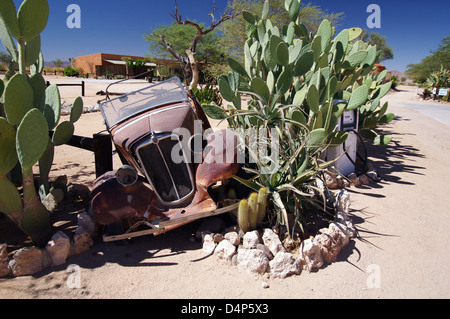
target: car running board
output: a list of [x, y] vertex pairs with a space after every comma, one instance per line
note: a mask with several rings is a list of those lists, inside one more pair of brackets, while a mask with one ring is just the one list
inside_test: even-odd
[[[240, 203], [236, 203], [217, 209], [216, 208], [203, 212], [187, 216], [181, 217], [165, 220], [159, 220], [151, 222], [145, 221], [139, 221], [124, 233], [123, 234], [107, 236], [108, 235], [103, 235], [103, 242], [109, 242], [127, 239], [152, 234], [157, 235], [165, 232], [168, 228], [172, 229], [185, 224], [192, 221], [203, 218], [218, 215], [238, 209]], [[143, 230], [137, 231], [133, 230], [143, 225], [150, 227], [151, 228]], [[169, 227], [170, 226], [176, 226], [174, 227]]]

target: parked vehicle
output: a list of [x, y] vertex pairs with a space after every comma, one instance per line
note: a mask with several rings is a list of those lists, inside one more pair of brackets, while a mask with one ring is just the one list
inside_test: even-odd
[[[103, 226], [120, 224], [123, 234], [104, 234], [103, 241], [112, 241], [150, 234], [159, 234], [198, 219], [231, 211], [237, 208], [237, 203], [224, 202], [216, 194], [224, 192], [232, 175], [237, 173], [240, 165], [235, 161], [224, 162], [204, 161], [205, 157], [209, 156], [208, 149], [217, 149], [218, 140], [205, 140], [202, 135], [209, 125], [199, 104], [190, 98], [178, 78], [174, 77], [166, 81], [102, 102], [100, 108], [114, 145], [124, 165], [97, 178], [93, 186], [91, 204], [96, 221]], [[233, 141], [225, 137], [219, 141], [221, 152], [236, 152]], [[185, 135], [176, 132], [187, 132], [192, 137], [187, 140]], [[194, 144], [199, 141], [201, 149], [195, 149]], [[200, 156], [201, 161], [192, 160]]]

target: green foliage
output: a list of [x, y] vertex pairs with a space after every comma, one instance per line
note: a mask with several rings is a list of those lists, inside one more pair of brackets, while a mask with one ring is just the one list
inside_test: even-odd
[[[153, 29], [150, 34], [143, 35], [144, 38], [149, 44], [150, 55], [163, 58], [173, 58], [161, 43], [159, 35], [164, 34], [165, 39], [179, 55], [184, 56], [185, 54], [185, 50], [190, 47], [192, 40], [197, 35], [197, 29], [191, 25], [181, 25], [173, 23], [169, 25], [161, 25]], [[222, 55], [226, 53], [223, 48], [217, 43], [219, 43], [220, 36], [215, 30], [202, 36], [196, 49], [196, 60], [201, 61], [217, 63], [222, 62]], [[202, 27], [204, 24], [198, 24]]]
[[221, 105], [222, 103], [222, 98], [220, 94], [219, 89], [210, 82], [205, 85], [206, 86], [194, 88], [192, 90], [192, 94], [198, 99], [201, 104], [209, 104], [214, 103], [217, 105]]
[[[301, 30], [308, 30], [314, 34], [318, 31], [319, 26], [322, 20], [326, 19], [334, 25], [338, 25], [342, 19], [344, 13], [331, 13], [317, 5], [309, 3], [301, 3], [299, 1], [271, 0], [264, 10], [265, 1], [245, 0], [234, 0], [228, 2], [228, 9], [234, 9], [239, 12], [243, 12], [243, 14], [231, 20], [221, 24], [220, 29], [225, 35], [233, 35], [220, 37], [220, 44], [224, 49], [225, 53], [243, 63], [244, 49], [244, 45], [247, 40], [249, 33], [256, 29], [258, 20], [269, 21], [266, 17], [260, 19], [258, 15], [266, 16], [271, 18], [269, 23], [274, 26], [287, 26], [292, 22], [300, 22], [295, 24], [295, 31], [293, 23], [291, 30], [298, 34]], [[309, 36], [308, 31], [306, 31], [305, 36]]]
[[405, 72], [414, 82], [419, 83], [424, 83], [432, 72], [439, 70], [442, 64], [444, 69], [450, 70], [450, 35], [442, 39], [440, 44], [437, 50], [431, 51], [432, 54], [424, 58], [420, 63], [414, 64], [409, 64]]
[[386, 60], [393, 59], [394, 57], [393, 49], [387, 44], [386, 37], [381, 35], [376, 32], [372, 32], [368, 33], [367, 30], [363, 30], [361, 34], [358, 38], [370, 45], [376, 46], [378, 50], [378, 53], [375, 59], [375, 63], [380, 63]]
[[444, 88], [448, 86], [450, 82], [450, 72], [447, 68], [446, 70], [442, 64], [440, 68], [440, 69], [435, 71], [431, 73], [427, 79], [426, 84], [426, 88], [440, 88], [444, 87]]
[[[384, 77], [377, 78], [374, 84], [362, 81], [371, 73], [377, 53], [376, 47], [360, 41], [353, 42], [362, 32], [360, 28], [344, 29], [335, 38], [335, 29], [327, 19], [321, 21], [314, 37], [300, 20], [300, 6], [297, 0], [288, 0], [284, 3], [290, 20], [282, 27], [276, 27], [269, 18], [262, 18], [250, 12], [244, 12], [243, 16], [247, 24], [246, 33], [248, 37], [244, 46], [244, 63], [229, 58], [230, 72], [218, 78], [219, 89], [224, 99], [231, 103], [221, 112], [205, 107], [205, 114], [227, 120], [230, 127], [242, 132], [253, 130], [264, 135], [250, 136], [238, 134], [247, 152], [246, 170], [253, 174], [250, 180], [235, 178], [255, 191], [265, 187], [274, 204], [271, 217], [276, 225], [293, 226], [288, 224], [288, 215], [292, 214], [300, 228], [308, 205], [320, 206], [325, 204], [324, 193], [315, 186], [315, 179], [321, 178], [322, 172], [336, 161], [324, 162], [320, 156], [329, 145], [341, 145], [349, 134], [336, 131], [338, 120], [345, 110], [359, 109], [365, 120], [389, 121], [391, 117], [384, 117], [387, 106], [379, 110], [379, 100], [389, 91], [390, 83], [382, 84]], [[269, 154], [278, 154], [276, 158], [268, 158], [255, 151], [254, 144], [270, 150]], [[243, 200], [241, 210], [250, 215], [252, 199]], [[251, 96], [246, 109], [242, 107], [241, 95]], [[251, 218], [240, 217], [241, 223], [250, 223]], [[384, 144], [389, 139], [379, 137], [375, 140]], [[266, 0], [262, 16], [266, 17], [268, 4]], [[342, 99], [349, 101], [335, 104], [334, 99]], [[275, 161], [275, 169], [269, 169]], [[371, 116], [370, 120], [363, 115]]]
[[359, 82], [368, 84], [369, 90], [368, 99], [359, 109], [360, 114], [359, 117], [359, 133], [365, 138], [372, 141], [376, 145], [387, 145], [391, 140], [391, 136], [378, 136], [376, 132], [372, 129], [381, 124], [386, 124], [392, 121], [396, 116], [392, 113], [387, 113], [388, 101], [381, 105], [381, 100], [389, 91], [393, 82], [383, 83], [386, 75], [388, 71], [383, 71], [380, 75], [373, 74], [369, 74], [363, 77]]
[[80, 72], [81, 72], [81, 68], [72, 68], [71, 66], [67, 66], [69, 67], [64, 68], [63, 72], [64, 76], [72, 77], [76, 77], [79, 76]]
[[[0, 39], [12, 58], [10, 67], [4, 78], [5, 86], [0, 86], [0, 96], [4, 94], [4, 109], [6, 118], [0, 116], [0, 211], [6, 214], [38, 245], [44, 245], [49, 238], [51, 227], [49, 213], [40, 201], [34, 185], [33, 166], [38, 162], [40, 175], [40, 196], [42, 200], [49, 190], [48, 176], [52, 164], [55, 146], [67, 142], [73, 134], [73, 123], [79, 119], [83, 106], [81, 99], [77, 98], [74, 103], [70, 120], [59, 124], [61, 107], [60, 95], [56, 85], [52, 85], [47, 88], [41, 73], [43, 69], [44, 62], [40, 47], [40, 34], [46, 26], [49, 12], [47, 0], [24, 0], [16, 14], [13, 0], [3, 0], [0, 5]], [[6, 175], [11, 171], [17, 166], [21, 170], [23, 191], [22, 197]], [[55, 129], [52, 142], [49, 137], [49, 130]], [[30, 66], [31, 78], [26, 74], [24, 69]], [[14, 68], [19, 67], [19, 73], [15, 74]], [[17, 47], [14, 41], [13, 37], [17, 39]]]

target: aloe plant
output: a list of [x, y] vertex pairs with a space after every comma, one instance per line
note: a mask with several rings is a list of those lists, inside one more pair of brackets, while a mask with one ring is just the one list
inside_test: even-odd
[[[240, 139], [248, 151], [248, 160], [254, 158], [254, 164], [247, 162], [245, 169], [254, 175], [249, 181], [234, 177], [256, 191], [265, 186], [274, 204], [274, 223], [288, 227], [288, 215], [293, 214], [296, 222], [302, 228], [302, 218], [308, 204], [325, 203], [324, 195], [314, 184], [315, 178], [320, 177], [323, 171], [335, 161], [323, 162], [320, 156], [327, 147], [340, 145], [346, 140], [348, 133], [336, 131], [338, 119], [346, 110], [363, 110], [387, 93], [388, 85], [377, 85], [372, 90], [372, 83], [363, 81], [371, 72], [378, 52], [375, 47], [356, 40], [363, 30], [359, 28], [344, 29], [336, 36], [336, 30], [327, 19], [322, 21], [316, 34], [312, 35], [299, 20], [300, 1], [296, 0], [285, 0], [285, 7], [292, 22], [279, 28], [273, 25], [268, 16], [269, 1], [265, 2], [261, 17], [244, 11], [243, 16], [247, 23], [246, 30], [248, 37], [244, 49], [244, 65], [230, 58], [228, 62], [232, 70], [226, 75], [221, 75], [218, 79], [219, 89], [224, 99], [229, 102], [224, 109], [214, 105], [203, 105], [206, 114], [214, 118], [228, 121], [229, 127], [243, 131], [250, 129], [267, 132], [265, 139], [250, 139], [246, 135]], [[278, 150], [278, 169], [270, 173], [264, 172], [265, 164], [251, 151], [255, 143], [266, 146], [273, 151], [274, 144]], [[385, 114], [387, 110], [376, 105], [372, 110], [381, 124], [392, 116]], [[242, 107], [242, 95], [252, 96], [247, 108]], [[336, 99], [349, 101], [334, 104]], [[321, 200], [317, 200], [316, 194], [320, 194]], [[277, 134], [270, 134], [272, 128]]]
[[[41, 201], [49, 191], [48, 175], [53, 161], [54, 147], [67, 142], [71, 137], [74, 131], [73, 124], [80, 116], [83, 107], [81, 98], [77, 98], [73, 105], [70, 120], [59, 123], [61, 107], [60, 95], [56, 85], [52, 85], [47, 88], [45, 81], [41, 74], [43, 69], [43, 59], [40, 47], [40, 34], [44, 29], [47, 23], [49, 12], [49, 7], [46, 0], [24, 0], [17, 13], [13, 0], [3, 0], [0, 5], [0, 38], [3, 44], [14, 60], [4, 79], [6, 84], [3, 93], [3, 105], [5, 117], [0, 117], [0, 211], [6, 214], [38, 245], [45, 245], [51, 234], [51, 226], [49, 213]], [[5, 176], [18, 166], [22, 177], [23, 195], [21, 196], [13, 183]], [[34, 182], [33, 165], [39, 163], [40, 183], [39, 197], [35, 188]], [[19, 73], [14, 74], [14, 65], [19, 66]], [[31, 76], [26, 75], [26, 67], [30, 68]], [[48, 133], [54, 130], [51, 140]]]

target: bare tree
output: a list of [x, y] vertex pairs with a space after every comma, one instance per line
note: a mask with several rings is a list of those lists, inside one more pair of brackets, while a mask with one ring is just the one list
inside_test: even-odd
[[219, 19], [215, 19], [214, 13], [216, 9], [215, 2], [213, 2], [213, 7], [211, 13], [208, 14], [212, 19], [211, 24], [207, 28], [204, 26], [189, 20], [183, 20], [181, 14], [178, 13], [177, 1], [175, 0], [175, 9], [170, 15], [174, 18], [177, 24], [182, 25], [189, 25], [194, 27], [197, 29], [197, 33], [192, 40], [190, 46], [185, 50], [186, 56], [183, 56], [175, 51], [170, 43], [165, 40], [164, 32], [159, 35], [151, 34], [151, 36], [159, 37], [162, 43], [166, 49], [173, 57], [179, 61], [184, 72], [186, 85], [188, 85], [190, 89], [197, 87], [199, 80], [199, 71], [197, 62], [195, 56], [198, 43], [203, 36], [211, 32], [222, 23], [235, 17], [240, 14], [233, 9], [229, 9], [222, 14]]

